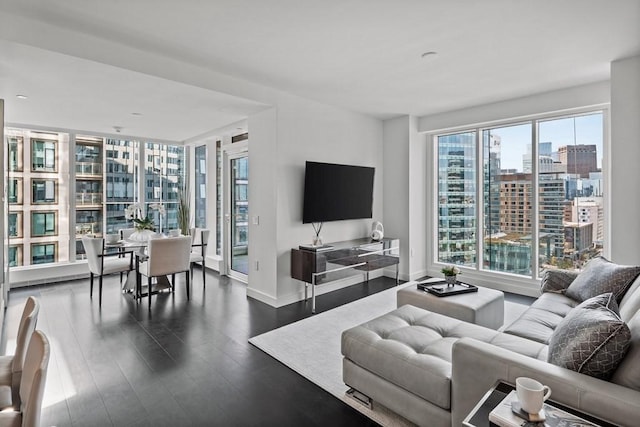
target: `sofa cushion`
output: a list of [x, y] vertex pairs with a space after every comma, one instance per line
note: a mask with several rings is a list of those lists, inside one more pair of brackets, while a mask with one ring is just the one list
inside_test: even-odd
[[444, 409], [450, 409], [452, 345], [461, 337], [469, 337], [515, 351], [530, 357], [546, 359], [546, 345], [504, 334], [491, 329], [458, 320], [409, 305], [405, 305], [398, 309], [342, 333], [342, 354], [357, 365], [398, 386]]
[[632, 284], [627, 291], [619, 305], [620, 316], [625, 322], [629, 323], [632, 317], [634, 317], [640, 308], [640, 275]]
[[617, 304], [613, 293], [607, 293], [589, 299], [577, 306], [559, 323], [550, 340], [549, 344], [548, 361], [553, 364], [601, 379], [608, 379], [613, 373], [625, 355], [630, 343], [631, 335], [629, 328], [619, 317]]
[[503, 332], [547, 344], [557, 326], [574, 307], [578, 305], [578, 302], [561, 294], [553, 293], [543, 293], [521, 316], [512, 323], [504, 328]]
[[577, 272], [566, 270], [546, 270], [541, 279], [541, 292], [563, 293], [577, 277], [579, 273]]
[[640, 266], [635, 266], [619, 265], [611, 262], [603, 257], [596, 257], [587, 263], [584, 269], [569, 286], [566, 291], [565, 295], [580, 302], [601, 294], [612, 292], [619, 303], [629, 287], [640, 273]]
[[611, 378], [611, 382], [640, 391], [640, 311], [628, 321], [628, 325], [631, 332], [631, 342], [628, 351]]

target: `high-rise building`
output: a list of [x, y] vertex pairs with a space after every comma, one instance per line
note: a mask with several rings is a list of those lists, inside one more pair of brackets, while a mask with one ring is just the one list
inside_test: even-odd
[[9, 239], [8, 262], [10, 266], [20, 266], [69, 261], [69, 211], [67, 202], [68, 188], [60, 184], [68, 181], [69, 171], [68, 151], [69, 143], [69, 135], [65, 133], [50, 132], [8, 128], [5, 132], [7, 140], [9, 165], [8, 190], [9, 212]]
[[567, 173], [577, 175], [582, 178], [588, 178], [590, 172], [597, 172], [597, 149], [596, 145], [588, 145], [581, 144], [577, 145], [569, 145], [560, 147], [558, 153], [559, 161], [563, 164], [567, 166]]
[[601, 244], [604, 238], [604, 218], [603, 197], [581, 197], [579, 198], [575, 198], [570, 206], [570, 214], [568, 222], [584, 224], [589, 223], [593, 224], [592, 232], [593, 232], [592, 240], [596, 243]]
[[501, 168], [501, 161], [500, 157], [501, 151], [501, 137], [488, 132], [483, 132], [484, 162], [484, 179], [483, 183], [484, 187], [484, 235], [491, 235], [501, 231], [500, 219], [501, 207], [500, 199], [501, 195], [500, 182], [501, 175], [504, 171]]
[[85, 252], [81, 240], [83, 235], [103, 236], [103, 138], [86, 136], [76, 136], [75, 160], [76, 188], [75, 192], [76, 204], [76, 257], [81, 258]]
[[438, 206], [440, 219], [438, 229], [438, 258], [440, 262], [468, 265], [474, 265], [476, 261], [476, 200], [475, 133], [461, 133], [463, 134], [447, 135], [438, 137]]
[[[550, 252], [552, 256], [562, 255], [564, 245], [564, 231], [563, 227], [564, 205], [564, 183], [559, 174], [549, 173], [540, 175], [538, 200], [539, 220], [539, 232], [541, 241], [545, 244], [545, 253]], [[532, 179], [531, 174], [520, 174], [502, 175], [500, 185], [500, 221], [501, 231], [505, 233], [517, 233], [521, 235], [530, 234], [532, 229]]]
[[581, 254], [591, 248], [593, 243], [592, 237], [593, 235], [593, 223], [565, 223], [565, 256], [570, 257], [577, 260]]

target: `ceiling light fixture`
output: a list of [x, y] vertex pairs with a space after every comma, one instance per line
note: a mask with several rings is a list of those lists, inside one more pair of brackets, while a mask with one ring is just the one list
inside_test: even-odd
[[421, 56], [423, 59], [428, 57], [432, 57], [438, 54], [437, 52], [433, 51], [426, 51], [428, 52], [424, 52]]
[[142, 116], [142, 113], [136, 112], [132, 112], [131, 115], [134, 116]]
[[28, 99], [28, 96], [20, 94], [19, 94], [15, 96], [18, 97], [16, 98], [23, 100]]
[[120, 126], [113, 126], [113, 129], [117, 132], [115, 133], [119, 133], [121, 132], [123, 128]]

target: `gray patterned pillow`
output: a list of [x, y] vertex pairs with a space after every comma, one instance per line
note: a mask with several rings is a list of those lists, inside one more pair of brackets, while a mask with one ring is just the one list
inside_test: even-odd
[[541, 292], [563, 293], [578, 276], [578, 272], [566, 270], [546, 270], [543, 275], [541, 281]]
[[615, 295], [616, 301], [620, 301], [629, 287], [640, 273], [640, 267], [634, 266], [619, 265], [611, 262], [603, 257], [596, 257], [587, 263], [584, 269], [566, 290], [565, 295], [577, 301], [584, 301], [590, 298], [604, 293], [611, 292]]
[[620, 318], [618, 312], [618, 307], [613, 293], [607, 293], [589, 299], [572, 309], [564, 319], [558, 324], [549, 341], [548, 362], [581, 373], [605, 380], [610, 378], [627, 352], [631, 339], [631, 333], [628, 327]]

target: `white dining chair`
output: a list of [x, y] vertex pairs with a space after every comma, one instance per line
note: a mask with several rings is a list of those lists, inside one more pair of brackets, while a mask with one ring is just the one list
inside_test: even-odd
[[0, 356], [0, 387], [10, 387], [11, 391], [12, 399], [17, 398], [23, 369], [26, 352], [31, 336], [36, 327], [40, 306], [38, 300], [34, 297], [30, 295], [25, 303], [18, 329], [14, 354]]
[[129, 238], [136, 230], [137, 232], [136, 228], [123, 228], [118, 230], [121, 240], [125, 240]]
[[94, 276], [98, 276], [99, 280], [99, 305], [101, 308], [102, 298], [103, 276], [116, 273], [120, 273], [121, 283], [123, 277], [123, 273], [129, 273], [133, 268], [133, 251], [120, 251], [112, 253], [105, 253], [105, 244], [104, 239], [83, 236], [82, 241], [87, 258], [90, 275], [90, 295], [92, 298], [93, 290]]
[[193, 282], [193, 268], [195, 263], [201, 263], [202, 268], [203, 286], [206, 286], [206, 256], [208, 243], [210, 232], [208, 229], [191, 228], [192, 246], [190, 257], [190, 275]]
[[[175, 275], [182, 272], [186, 273], [186, 287], [187, 299], [190, 299], [190, 273], [189, 275], [191, 244], [191, 236], [181, 236], [179, 237], [158, 238], [150, 239], [148, 243], [146, 260], [140, 263], [138, 267], [138, 273], [147, 277], [149, 310], [151, 309], [152, 279], [172, 275], [171, 286], [173, 291], [175, 291]], [[140, 280], [137, 283], [137, 294], [142, 295]]]
[[46, 379], [50, 354], [50, 346], [46, 335], [37, 329], [31, 334], [26, 352], [23, 372], [20, 383], [17, 400], [10, 400], [6, 394], [6, 390], [0, 390], [0, 427], [39, 427]]

